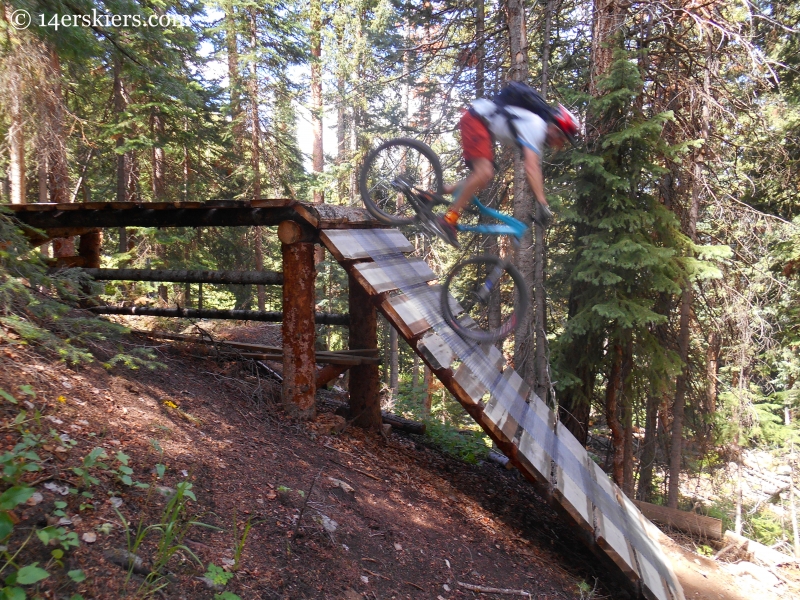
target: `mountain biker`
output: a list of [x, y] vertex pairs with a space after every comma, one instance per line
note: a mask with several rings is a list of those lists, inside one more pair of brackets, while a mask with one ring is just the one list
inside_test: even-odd
[[578, 121], [564, 106], [551, 107], [532, 87], [514, 81], [490, 100], [478, 98], [463, 114], [459, 124], [464, 159], [470, 171], [466, 179], [456, 184], [444, 187], [444, 193], [457, 193], [457, 197], [447, 212], [437, 223], [452, 245], [458, 247], [456, 224], [461, 213], [474, 195], [487, 187], [495, 175], [494, 156], [494, 140], [506, 145], [515, 144], [522, 150], [527, 181], [538, 203], [535, 220], [546, 227], [553, 218], [544, 193], [540, 156], [546, 146], [560, 151], [566, 141], [574, 142], [573, 138], [578, 131]]

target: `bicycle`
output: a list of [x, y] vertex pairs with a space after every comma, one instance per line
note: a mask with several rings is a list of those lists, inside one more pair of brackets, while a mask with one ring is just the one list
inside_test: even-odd
[[[416, 225], [447, 242], [437, 223], [438, 216], [433, 210], [438, 204], [450, 205], [442, 197], [442, 168], [439, 158], [429, 146], [417, 140], [406, 138], [397, 138], [385, 142], [369, 153], [365, 159], [359, 178], [359, 187], [362, 199], [369, 213], [382, 223], [393, 226]], [[530, 301], [528, 290], [518, 269], [509, 260], [487, 254], [459, 261], [446, 276], [442, 284], [441, 311], [446, 323], [462, 337], [481, 343], [492, 343], [509, 335], [516, 327], [518, 314], [524, 314]], [[484, 205], [476, 198], [472, 198], [472, 206], [481, 215], [501, 223], [457, 224], [457, 231], [488, 235], [509, 236], [516, 248], [529, 226], [514, 218]], [[453, 312], [449, 296], [454, 297], [463, 312]]]

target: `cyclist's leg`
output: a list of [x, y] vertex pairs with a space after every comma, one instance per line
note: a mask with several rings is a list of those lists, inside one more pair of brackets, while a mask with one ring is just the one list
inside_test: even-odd
[[452, 192], [460, 186], [460, 193], [450, 208], [446, 217], [453, 225], [475, 194], [488, 186], [494, 176], [494, 151], [492, 137], [484, 122], [469, 111], [465, 111], [459, 124], [464, 159], [470, 170], [469, 176], [462, 182], [444, 190]]

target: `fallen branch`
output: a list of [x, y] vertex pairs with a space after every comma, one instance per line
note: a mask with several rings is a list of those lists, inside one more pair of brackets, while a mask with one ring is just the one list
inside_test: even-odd
[[469, 584], [457, 581], [457, 585], [466, 589], [476, 592], [509, 595], [520, 596], [532, 598], [531, 594], [527, 591], [510, 589], [496, 588]]

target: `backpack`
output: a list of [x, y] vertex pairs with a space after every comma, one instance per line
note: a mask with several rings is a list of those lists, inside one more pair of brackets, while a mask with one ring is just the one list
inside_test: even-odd
[[513, 106], [525, 109], [539, 116], [547, 123], [553, 121], [553, 110], [550, 106], [538, 92], [532, 88], [524, 84], [517, 82], [511, 82], [492, 99], [496, 106], [501, 109], [507, 106]]

